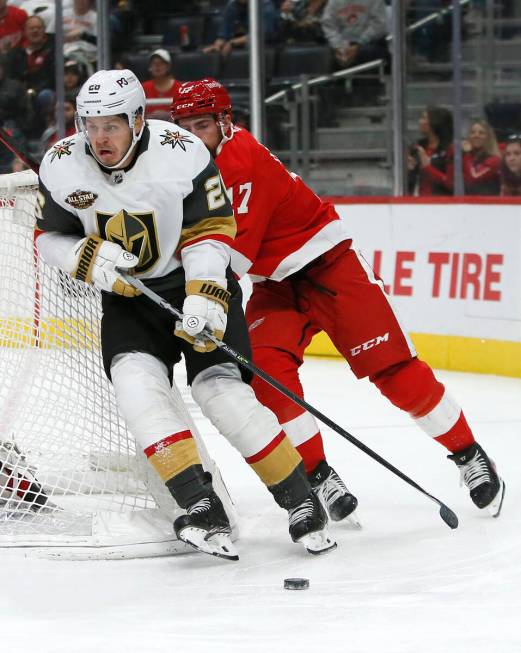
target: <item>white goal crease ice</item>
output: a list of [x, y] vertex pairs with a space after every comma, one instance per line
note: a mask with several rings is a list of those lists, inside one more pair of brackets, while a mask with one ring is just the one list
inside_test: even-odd
[[[103, 371], [99, 339], [101, 305], [98, 291], [45, 264], [38, 256], [34, 246], [35, 212], [37, 196], [37, 177], [31, 170], [0, 177], [0, 547], [20, 547], [39, 556], [65, 558], [120, 558], [170, 554], [188, 551], [187, 547], [174, 537], [172, 522], [181, 511], [164, 485], [135, 444], [118, 413], [112, 388]], [[234, 508], [215, 462], [210, 457], [176, 387], [172, 391], [193, 430], [205, 468], [212, 473], [215, 488], [223, 501], [233, 527], [233, 535], [237, 538], [237, 521]]]

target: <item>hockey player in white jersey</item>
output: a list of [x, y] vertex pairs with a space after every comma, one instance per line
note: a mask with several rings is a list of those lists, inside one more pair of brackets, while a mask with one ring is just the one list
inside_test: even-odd
[[[45, 155], [41, 164], [37, 245], [44, 260], [82, 281], [93, 284], [102, 291], [101, 345], [105, 369], [114, 386], [118, 406], [127, 426], [185, 514], [174, 521], [176, 536], [202, 551], [230, 559], [239, 557], [231, 541], [229, 521], [208, 473], [204, 472], [193, 436], [175, 407], [170, 390], [173, 368], [183, 354], [194, 399], [214, 425], [237, 448], [271, 492], [277, 503], [289, 512], [290, 536], [312, 553], [321, 553], [337, 546], [327, 532], [327, 518], [306, 477], [302, 461], [272, 413], [255, 399], [246, 375], [200, 333], [206, 325], [238, 351], [250, 355], [240, 288], [229, 268], [229, 246], [235, 234], [235, 219], [218, 171], [202, 141], [167, 121], [144, 121], [145, 97], [140, 83], [130, 70], [98, 71], [86, 81], [77, 98], [79, 133], [56, 143]], [[128, 269], [185, 314], [181, 322], [137, 292], [119, 273]]]

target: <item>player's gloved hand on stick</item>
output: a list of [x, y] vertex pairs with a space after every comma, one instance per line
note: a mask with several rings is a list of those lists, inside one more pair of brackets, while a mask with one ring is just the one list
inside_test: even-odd
[[118, 268], [127, 271], [135, 267], [139, 260], [135, 255], [125, 250], [118, 244], [104, 240], [96, 235], [89, 235], [76, 243], [70, 252], [65, 263], [64, 268], [72, 277], [93, 285], [100, 290], [117, 293], [126, 297], [138, 296], [141, 292], [125, 282], [119, 273]]
[[205, 327], [209, 328], [217, 338], [222, 339], [226, 329], [228, 305], [230, 294], [226, 288], [226, 280], [221, 280], [222, 285], [213, 281], [207, 281], [191, 280], [186, 285], [186, 297], [183, 304], [183, 320], [176, 321], [175, 334], [192, 344], [195, 351], [203, 353], [212, 351], [216, 349], [216, 345], [204, 337], [202, 332]]

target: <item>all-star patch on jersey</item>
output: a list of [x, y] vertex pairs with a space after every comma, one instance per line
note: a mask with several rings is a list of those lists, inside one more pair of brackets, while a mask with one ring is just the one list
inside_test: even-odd
[[78, 189], [65, 198], [65, 200], [70, 206], [79, 210], [85, 209], [91, 206], [96, 200], [98, 196], [96, 193], [90, 191], [82, 190]]

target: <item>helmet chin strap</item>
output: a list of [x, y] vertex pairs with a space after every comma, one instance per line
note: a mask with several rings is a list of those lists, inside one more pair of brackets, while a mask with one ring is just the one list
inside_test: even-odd
[[216, 121], [220, 128], [222, 136], [222, 138], [216, 149], [216, 157], [221, 151], [223, 146], [229, 141], [233, 139], [234, 134], [233, 127], [233, 123], [230, 123], [228, 127], [229, 132], [230, 136], [226, 134], [226, 127], [223, 121], [220, 116], [224, 114], [220, 114], [217, 121]]

